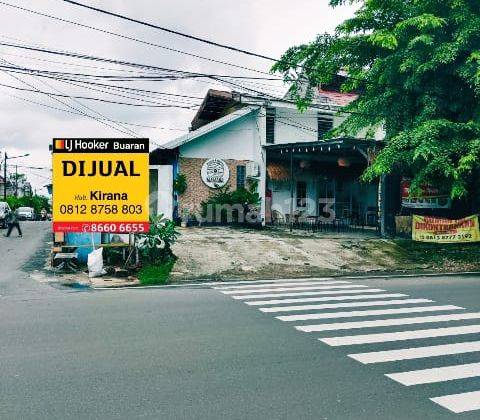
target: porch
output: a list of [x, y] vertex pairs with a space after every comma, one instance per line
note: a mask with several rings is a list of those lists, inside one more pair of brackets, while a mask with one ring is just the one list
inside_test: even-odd
[[267, 224], [315, 232], [329, 231], [340, 232], [347, 232], [359, 230], [378, 231], [379, 223], [379, 204], [378, 183], [367, 184], [360, 182], [359, 178], [378, 149], [379, 142], [354, 139], [336, 139], [338, 140], [272, 145], [266, 147], [267, 175], [265, 220]]

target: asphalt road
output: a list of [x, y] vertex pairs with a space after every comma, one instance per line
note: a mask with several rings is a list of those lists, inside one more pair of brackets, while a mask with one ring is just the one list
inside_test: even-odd
[[[134, 290], [96, 291], [69, 289], [36, 282], [22, 270], [35, 268], [45, 256], [39, 249], [48, 232], [49, 224], [25, 223], [24, 239], [0, 239], [0, 419], [353, 419], [480, 419], [480, 392], [480, 277], [468, 276], [348, 280], [332, 280], [220, 285], [225, 289], [215, 289], [208, 285]], [[305, 305], [329, 305], [321, 307], [298, 308]], [[433, 402], [430, 398], [450, 396]], [[469, 409], [458, 415], [452, 411]]]

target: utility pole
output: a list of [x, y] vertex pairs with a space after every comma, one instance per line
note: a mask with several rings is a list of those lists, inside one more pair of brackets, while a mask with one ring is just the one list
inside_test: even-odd
[[4, 167], [4, 201], [6, 201], [7, 197], [7, 161], [8, 157], [6, 152], [5, 150]]
[[[22, 155], [10, 157], [10, 158], [7, 155], [6, 151], [5, 150], [4, 169], [4, 201], [6, 201], [7, 197], [7, 161], [8, 159], [13, 159], [25, 157], [30, 156], [30, 154], [28, 153]], [[16, 165], [16, 188], [15, 195], [17, 195], [18, 183], [18, 169]]]
[[18, 197], [18, 165], [15, 165], [15, 197]]

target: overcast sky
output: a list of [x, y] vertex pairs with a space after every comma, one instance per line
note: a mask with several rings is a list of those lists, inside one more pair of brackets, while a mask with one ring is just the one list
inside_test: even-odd
[[[330, 9], [327, 0], [177, 0], [173, 1], [153, 0], [80, 0], [81, 2], [193, 35], [273, 57], [278, 57], [290, 46], [313, 40], [318, 33], [333, 32], [335, 26], [353, 13], [352, 7]], [[167, 108], [143, 108], [89, 101], [58, 98], [63, 104], [48, 96], [0, 86], [0, 148], [11, 156], [30, 153], [29, 157], [11, 160], [9, 169], [14, 171], [14, 164], [49, 168], [51, 164], [48, 147], [53, 137], [128, 137], [98, 121], [105, 118], [135, 124], [159, 127], [155, 129], [130, 125], [116, 126], [120, 130], [130, 129], [137, 135], [146, 137], [159, 144], [186, 133], [195, 109]], [[212, 74], [262, 76], [256, 73], [184, 55], [64, 23], [9, 7], [0, 3], [0, 42], [33, 45], [56, 50], [67, 50], [89, 55], [158, 66], [166, 68]], [[60, 0], [4, 0], [8, 3], [169, 47], [267, 72], [272, 62], [217, 48], [70, 5]], [[0, 64], [52, 71], [109, 75], [133, 75], [132, 68], [47, 54], [0, 45]], [[7, 73], [3, 69], [0, 73], [0, 83], [27, 89], [39, 89], [43, 91], [129, 102], [133, 100], [109, 95], [49, 79], [28, 75]], [[174, 81], [153, 81], [100, 82], [197, 97], [203, 97], [208, 89], [223, 87], [206, 79]], [[46, 193], [42, 186], [49, 182], [50, 174], [49, 170], [34, 170], [21, 167], [19, 171], [25, 172], [38, 193]], [[272, 81], [240, 82], [276, 94], [282, 94], [282, 85]], [[169, 97], [154, 98], [164, 104], [173, 99], [177, 105], [195, 106], [200, 100]], [[72, 113], [52, 109], [45, 106], [60, 108]], [[95, 118], [71, 113], [89, 114]], [[103, 120], [108, 126], [116, 124]], [[227, 84], [224, 89], [231, 90]]]

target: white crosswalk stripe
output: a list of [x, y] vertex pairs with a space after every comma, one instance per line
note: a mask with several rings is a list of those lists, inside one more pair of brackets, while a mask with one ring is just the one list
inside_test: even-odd
[[461, 335], [467, 334], [480, 333], [480, 325], [470, 325], [468, 326], [437, 328], [422, 330], [405, 331], [388, 333], [380, 333], [348, 336], [321, 338], [319, 340], [331, 346], [343, 346], [364, 344], [381, 343], [396, 341], [430, 338]]
[[248, 285], [244, 285], [226, 286], [214, 287], [214, 289], [221, 290], [233, 290], [252, 289], [270, 287], [274, 287], [299, 286], [318, 285], [341, 284], [352, 284], [348, 281], [337, 281], [333, 280], [329, 281], [325, 280], [320, 280], [318, 281], [312, 281], [294, 282], [278, 283], [264, 284], [254, 285], [250, 284]]
[[[372, 293], [385, 292], [385, 289], [366, 289], [366, 286], [361, 286], [361, 290], [351, 290], [353, 289], [345, 290], [311, 291], [307, 292], [300, 292], [278, 293], [258, 294], [231, 296], [232, 298], [237, 300], [244, 299], [260, 299], [273, 298], [284, 297], [307, 296], [332, 295], [350, 294], [361, 293]], [[355, 286], [351, 286], [352, 289]]]
[[480, 390], [471, 392], [449, 395], [434, 398], [430, 398], [432, 401], [457, 414], [470, 411], [480, 410]]
[[379, 306], [400, 305], [424, 303], [431, 303], [435, 301], [427, 299], [400, 299], [398, 300], [387, 300], [363, 302], [357, 302], [341, 303], [331, 304], [309, 305], [284, 306], [264, 308], [259, 308], [260, 311], [267, 313], [301, 311], [312, 310], [335, 309], [341, 308], [360, 307]]
[[[412, 298], [403, 293], [391, 293], [386, 290], [329, 278], [293, 280], [276, 282], [240, 282], [212, 287], [220, 292], [268, 314], [280, 314], [274, 318], [288, 323], [315, 320], [327, 320], [309, 325], [293, 325], [297, 330], [310, 333], [389, 327], [400, 327], [401, 331], [380, 332], [328, 337], [317, 337], [320, 341], [332, 347], [363, 345], [369, 344], [373, 347], [379, 347], [391, 342], [412, 341], [413, 345], [400, 349], [380, 349], [362, 353], [350, 353], [349, 357], [364, 364], [369, 364], [421, 359], [428, 362], [431, 358], [443, 356], [480, 352], [480, 341], [457, 342], [434, 345], [420, 345], [415, 340], [424, 340], [442, 337], [452, 341], [461, 336], [480, 333], [480, 323], [469, 325], [445, 326], [445, 323], [480, 319], [480, 312], [466, 312], [462, 306], [434, 304], [434, 300], [423, 298]], [[405, 386], [428, 384], [451, 383], [463, 379], [480, 377], [480, 363], [454, 364], [446, 362], [445, 366], [424, 368], [415, 370], [397, 371], [389, 365], [392, 373], [383, 373], [389, 378]], [[439, 396], [426, 395], [431, 401], [455, 413], [480, 410], [480, 390]], [[434, 328], [406, 330], [402, 327], [429, 323], [439, 325]], [[378, 319], [357, 319], [364, 317], [380, 317], [385, 315], [389, 317]], [[328, 322], [340, 318], [345, 318], [343, 322]], [[402, 318], [395, 315], [408, 314]], [[340, 310], [345, 308], [352, 308], [352, 310]], [[409, 314], [420, 314], [414, 317]]]
[[246, 285], [253, 284], [251, 285], [266, 284], [280, 284], [288, 282], [294, 282], [313, 281], [332, 280], [336, 279], [332, 277], [318, 277], [316, 278], [298, 278], [288, 279], [266, 280], [249, 280], [235, 281], [217, 282], [219, 281], [202, 283], [202, 284], [210, 286], [215, 289], [221, 284], [223, 287], [234, 285]]
[[480, 352], [480, 341], [475, 341], [473, 342], [465, 342], [433, 346], [416, 347], [382, 351], [370, 352], [353, 354], [349, 354], [348, 356], [364, 364], [368, 364], [377, 363], [407, 360], [432, 357], [450, 355], [461, 354], [475, 352]]
[[213, 288], [220, 286], [230, 286], [240, 284], [277, 284], [290, 282], [305, 281], [312, 281], [317, 280], [315, 281], [326, 280], [335, 280], [335, 277], [311, 277], [307, 278], [286, 279], [272, 280], [245, 280], [227, 281], [223, 282], [219, 281], [214, 281], [202, 283], [205, 286], [210, 286]]
[[[295, 327], [298, 331], [312, 332], [342, 330], [347, 330], [357, 328], [388, 327], [396, 325], [422, 324], [428, 322], [433, 322], [454, 321], [460, 319], [467, 319], [480, 318], [480, 311], [474, 314], [446, 315], [440, 315], [420, 317], [379, 319], [374, 321], [364, 321], [342, 322], [331, 324], [305, 325]], [[277, 316], [277, 318], [283, 321], [307, 321], [313, 319], [345, 318], [363, 316], [389, 315], [404, 314], [419, 312], [453, 311], [463, 309], [462, 307], [451, 305], [442, 305], [440, 306], [417, 306], [408, 308], [392, 309], [385, 309], [369, 311], [334, 312], [319, 314], [295, 315]]]
[[406, 386], [449, 381], [451, 380], [468, 378], [480, 376], [480, 363], [471, 363], [469, 364], [457, 365], [434, 368], [396, 373], [386, 374], [386, 376]]
[[318, 290], [326, 290], [345, 289], [366, 288], [369, 286], [359, 285], [335, 285], [339, 283], [331, 282], [328, 286], [324, 283], [321, 285], [309, 286], [281, 287], [254, 289], [249, 288], [245, 290], [220, 290], [221, 293], [226, 294], [232, 294], [255, 293], [278, 292], [289, 291], [295, 291]]
[[287, 299], [259, 300], [261, 301], [246, 301], [245, 304], [253, 306], [275, 305], [282, 304], [300, 303], [319, 302], [338, 301], [353, 300], [363, 300], [385, 298], [391, 298], [408, 297], [408, 295], [399, 293], [380, 293], [378, 294], [374, 294], [368, 295], [364, 294], [358, 295], [332, 296], [322, 297]]

